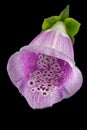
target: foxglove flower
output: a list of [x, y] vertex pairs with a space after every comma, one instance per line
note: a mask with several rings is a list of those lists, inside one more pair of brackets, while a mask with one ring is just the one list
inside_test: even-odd
[[49, 18], [45, 19], [42, 25], [42, 32], [28, 45], [21, 48], [20, 51], [12, 55], [8, 61], [7, 68], [8, 74], [10, 78], [13, 83], [18, 89], [20, 93], [24, 96], [30, 106], [34, 109], [39, 109], [49, 107], [56, 103], [57, 103], [66, 98], [68, 98], [75, 94], [80, 88], [83, 80], [82, 75], [80, 71], [75, 65], [73, 47], [73, 40], [79, 29], [80, 25], [81, 24], [74, 19], [67, 16], [69, 16], [69, 6], [67, 6], [60, 14], [59, 16], [53, 16]]

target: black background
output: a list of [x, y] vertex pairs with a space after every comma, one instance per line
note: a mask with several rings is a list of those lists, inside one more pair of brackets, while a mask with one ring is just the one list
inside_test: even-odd
[[[44, 0], [40, 1], [36, 1], [20, 2], [10, 1], [2, 3], [1, 14], [1, 28], [0, 57], [0, 83], [1, 81], [0, 90], [0, 101], [1, 99], [0, 109], [2, 109], [1, 114], [3, 118], [4, 116], [4, 120], [12, 120], [16, 118], [15, 122], [16, 122], [18, 118], [18, 124], [20, 121], [20, 116], [22, 121], [26, 120], [29, 121], [29, 125], [32, 123], [36, 123], [37, 121], [37, 125], [42, 124], [42, 128], [47, 124], [51, 125], [51, 121], [53, 124], [53, 121], [58, 124], [58, 125], [64, 121], [69, 121], [66, 119], [73, 119], [73, 124], [77, 123], [77, 120], [75, 123], [75, 119], [79, 119], [82, 121], [85, 117], [87, 113], [86, 111], [87, 107], [87, 84], [86, 77], [87, 67], [86, 69], [87, 63], [86, 65], [87, 60], [86, 55], [87, 57], [87, 49], [86, 44], [87, 40], [87, 24], [86, 3], [85, 1], [73, 0], [67, 1], [69, 0], [54, 0], [48, 1], [50, 0], [42, 1]], [[19, 93], [16, 87], [15, 88], [8, 76], [6, 69], [8, 59], [11, 55], [17, 51], [23, 46], [28, 44], [35, 36], [39, 34], [41, 30], [41, 26], [44, 18], [59, 14], [67, 5], [68, 4], [70, 4], [70, 16], [76, 19], [81, 23], [81, 27], [79, 32], [75, 38], [76, 40], [74, 45], [75, 57], [76, 64], [82, 72], [83, 74], [84, 79], [82, 88], [73, 96], [71, 98], [64, 100], [50, 108], [39, 110], [35, 110], [31, 109], [25, 100]]]

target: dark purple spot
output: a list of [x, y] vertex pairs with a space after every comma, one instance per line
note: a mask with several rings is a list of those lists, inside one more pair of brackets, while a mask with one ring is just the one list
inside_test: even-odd
[[37, 88], [37, 90], [40, 90], [40, 88]]
[[34, 89], [31, 90], [34, 91]]
[[40, 80], [37, 80], [37, 82], [40, 82]]
[[51, 86], [49, 83], [48, 86]]
[[46, 76], [46, 74], [43, 74], [43, 76]]
[[45, 87], [43, 87], [42, 90], [45, 90]]
[[46, 95], [45, 91], [44, 93], [43, 91], [43, 95]]
[[47, 87], [46, 91], [50, 90], [48, 89]]
[[43, 84], [39, 87], [42, 88], [44, 85]]
[[31, 81], [30, 84], [31, 85], [34, 83]]

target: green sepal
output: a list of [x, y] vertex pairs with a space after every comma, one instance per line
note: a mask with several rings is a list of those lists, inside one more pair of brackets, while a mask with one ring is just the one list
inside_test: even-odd
[[60, 16], [62, 21], [63, 21], [67, 18], [69, 17], [69, 5], [67, 5], [65, 9], [61, 12], [59, 16]]
[[57, 22], [61, 20], [61, 17], [59, 16], [52, 16], [52, 17], [44, 19], [44, 21], [42, 25], [42, 31], [44, 31], [50, 28]]
[[52, 16], [48, 18], [44, 19], [42, 26], [42, 31], [44, 31], [50, 28], [57, 22], [65, 20], [65, 18], [68, 18], [69, 16], [69, 4], [60, 14], [59, 16]]
[[66, 29], [68, 35], [72, 37], [74, 37], [78, 32], [81, 24], [79, 22], [72, 18], [66, 18], [64, 22]]

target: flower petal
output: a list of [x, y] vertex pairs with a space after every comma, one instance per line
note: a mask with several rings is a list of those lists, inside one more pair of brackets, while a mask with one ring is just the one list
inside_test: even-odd
[[8, 74], [14, 85], [16, 85], [16, 87], [18, 87], [20, 86], [17, 86], [17, 82], [22, 80], [25, 76], [22, 70], [22, 65], [20, 61], [20, 54], [21, 53], [17, 52], [15, 54], [10, 57], [8, 62], [7, 67]]
[[22, 88], [19, 89], [20, 93], [24, 96], [26, 100], [31, 107], [31, 108], [36, 109], [40, 109], [50, 107], [54, 104], [62, 100], [63, 98], [60, 92], [57, 91], [57, 92], [54, 93], [56, 94], [44, 96], [40, 93], [36, 92], [32, 92], [31, 89], [32, 88], [28, 88], [30, 87], [26, 84], [25, 85], [22, 90]]
[[50, 29], [52, 30], [48, 30], [40, 33], [30, 44], [31, 45], [36, 45], [40, 46], [38, 45], [46, 47], [53, 48], [63, 53], [69, 57], [74, 61], [74, 55], [73, 48], [71, 40], [68, 35], [64, 32], [60, 32], [60, 30], [58, 31], [54, 29]]
[[[62, 99], [67, 98], [71, 96], [81, 87], [82, 81], [82, 76], [80, 72], [75, 66], [74, 62], [67, 56], [60, 52], [52, 48], [40, 46], [28, 45], [30, 46], [26, 46], [20, 49], [20, 51], [11, 56], [11, 57], [8, 62], [7, 69], [9, 75], [13, 83], [18, 89], [23, 96], [24, 96], [31, 107], [35, 109], [38, 108], [45, 108], [51, 106], [56, 103], [61, 101]], [[30, 67], [29, 64], [33, 65], [33, 61], [36, 61], [34, 57], [36, 56], [32, 57], [32, 52], [36, 52], [33, 54], [37, 54], [40, 53], [45, 54], [51, 56], [53, 56], [66, 61], [67, 62], [68, 62], [72, 69], [72, 73], [68, 79], [69, 80], [65, 80], [65, 82], [62, 87], [64, 89], [61, 89], [57, 91], [51, 96], [47, 95], [48, 96], [44, 96], [37, 92], [33, 93], [32, 94], [31, 89], [28, 85], [28, 79], [27, 74], [30, 72], [28, 71]], [[27, 55], [28, 53], [28, 57]], [[32, 68], [34, 68], [33, 66]]]
[[67, 81], [66, 83], [65, 81], [65, 85], [64, 83], [63, 87], [64, 88], [62, 93], [63, 94], [63, 98], [68, 98], [75, 94], [80, 88], [81, 88], [83, 80], [82, 74], [78, 68], [74, 66], [72, 69], [74, 70], [72, 71], [71, 75]]
[[52, 56], [62, 59], [68, 62], [69, 62], [69, 63], [72, 67], [72, 62], [75, 66], [75, 62], [73, 60], [72, 61], [70, 57], [61, 52], [56, 50], [57, 49], [46, 47], [47, 46], [42, 46], [38, 45], [40, 46], [36, 45], [28, 45], [30, 46], [25, 46], [20, 49], [21, 52], [19, 53], [28, 52], [33, 52], [46, 54]]
[[35, 59], [35, 53], [32, 54], [32, 53], [28, 51], [27, 54], [24, 50], [24, 52], [19, 52], [21, 51], [18, 52], [11, 56], [9, 60], [7, 65], [7, 69], [9, 76], [11, 79], [14, 85], [17, 85], [15, 86], [19, 88], [19, 86], [20, 88], [22, 84], [23, 86], [23, 82], [24, 82], [29, 78], [28, 75], [29, 77], [29, 72], [33, 70], [31, 69], [34, 69], [33, 65], [34, 65], [36, 60]]
[[64, 34], [65, 33], [60, 33], [59, 35], [58, 33], [57, 39], [55, 47], [53, 43], [52, 49], [53, 48], [56, 49], [61, 52], [65, 54], [67, 56], [71, 58], [71, 60], [75, 61], [74, 60], [74, 55], [73, 48], [71, 40], [68, 35]]
[[30, 45], [35, 45], [40, 46], [38, 45], [42, 46], [51, 47], [51, 45], [52, 45], [55, 34], [56, 31], [52, 30], [54, 31], [48, 30], [43, 32], [42, 32], [37, 36], [36, 37], [33, 41], [31, 41]]

